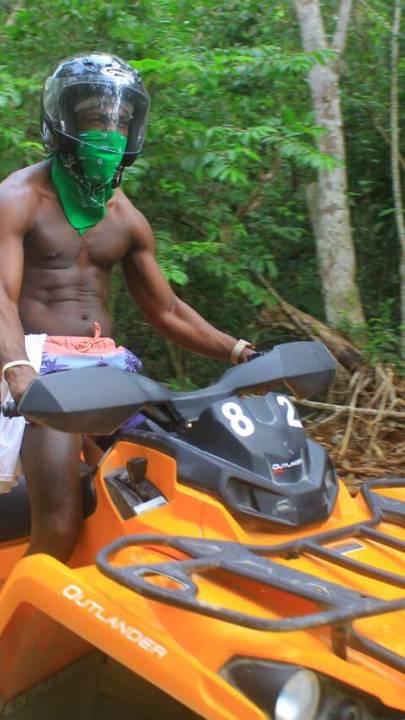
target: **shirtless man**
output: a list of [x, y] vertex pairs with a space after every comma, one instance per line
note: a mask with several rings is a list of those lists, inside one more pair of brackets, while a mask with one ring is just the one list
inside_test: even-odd
[[[217, 330], [177, 297], [162, 275], [155, 259], [155, 243], [149, 224], [118, 187], [124, 166], [132, 163], [142, 147], [148, 107], [148, 97], [138, 74], [119, 59], [106, 54], [92, 54], [63, 60], [45, 82], [42, 109], [42, 137], [47, 148], [54, 151], [53, 157], [13, 173], [0, 186], [0, 361], [5, 373], [13, 397], [18, 402], [36, 373], [30, 365], [13, 363], [28, 360], [24, 336], [30, 334], [91, 338], [95, 322], [99, 325], [102, 338], [111, 336], [111, 322], [106, 309], [112, 267], [121, 262], [129, 292], [153, 328], [177, 344], [191, 351], [222, 360], [245, 361], [253, 351], [249, 345]], [[81, 437], [36, 425], [27, 425], [21, 451], [21, 459], [30, 494], [32, 529], [28, 553], [45, 552], [63, 561], [68, 560], [74, 547], [82, 522], [81, 492], [78, 472]]]

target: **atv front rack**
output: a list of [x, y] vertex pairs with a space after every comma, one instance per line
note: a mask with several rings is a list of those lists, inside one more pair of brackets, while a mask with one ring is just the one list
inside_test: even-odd
[[[354, 591], [336, 583], [330, 582], [271, 560], [271, 556], [293, 559], [302, 556], [317, 557], [362, 575], [403, 588], [405, 584], [404, 577], [346, 557], [339, 550], [325, 547], [327, 543], [355, 538], [363, 538], [405, 552], [405, 542], [375, 528], [382, 520], [405, 528], [405, 503], [372, 492], [373, 488], [405, 487], [404, 480], [379, 480], [364, 486], [362, 491], [373, 515], [368, 521], [272, 546], [244, 545], [234, 542], [156, 535], [140, 535], [121, 538], [100, 551], [97, 560], [97, 567], [111, 579], [148, 598], [252, 629], [271, 632], [299, 631], [327, 625], [331, 626], [333, 649], [337, 655], [345, 659], [348, 647], [359, 650], [400, 671], [405, 672], [405, 659], [387, 648], [365, 637], [352, 627], [352, 622], [357, 619], [396, 611], [405, 610], [405, 598], [388, 601]], [[270, 619], [248, 614], [211, 604], [198, 598], [198, 587], [191, 576], [220, 570], [311, 601], [319, 608], [313, 612], [281, 619]], [[176, 559], [161, 563], [120, 566], [112, 565], [109, 561], [110, 556], [123, 548], [136, 545], [161, 546], [169, 547], [186, 555], [190, 559]], [[171, 588], [155, 584], [151, 578], [163, 577], [173, 582]]]

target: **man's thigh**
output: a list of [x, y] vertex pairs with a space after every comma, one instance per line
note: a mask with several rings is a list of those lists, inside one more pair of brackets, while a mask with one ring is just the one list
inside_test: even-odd
[[79, 472], [81, 441], [81, 435], [64, 433], [35, 424], [26, 425], [21, 451], [21, 459], [23, 471], [26, 477], [29, 491], [33, 516], [39, 511], [42, 514], [63, 511], [63, 507], [69, 514], [81, 511], [81, 496]]

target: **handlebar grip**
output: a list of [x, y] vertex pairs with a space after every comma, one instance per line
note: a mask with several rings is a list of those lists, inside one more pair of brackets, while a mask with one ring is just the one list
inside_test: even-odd
[[8, 418], [19, 417], [20, 415], [16, 402], [7, 402], [1, 406], [1, 410], [4, 416]]

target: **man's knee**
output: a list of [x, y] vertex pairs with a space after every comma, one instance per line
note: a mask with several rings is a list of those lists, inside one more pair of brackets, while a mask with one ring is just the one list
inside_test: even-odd
[[62, 508], [58, 509], [54, 508], [51, 512], [42, 513], [39, 517], [33, 518], [31, 538], [28, 554], [43, 552], [49, 554], [63, 562], [68, 561], [73, 551], [82, 525], [82, 514], [78, 512], [73, 512], [68, 508]]
[[64, 479], [68, 483], [68, 479], [63, 477], [63, 473], [58, 473], [58, 478], [53, 477], [50, 482], [53, 486], [49, 493], [42, 491], [39, 497], [34, 490], [31, 494], [31, 542], [29, 552], [45, 552], [62, 561], [67, 561], [74, 549], [83, 521], [83, 510], [79, 479], [77, 478], [77, 485], [68, 487], [64, 486]]

